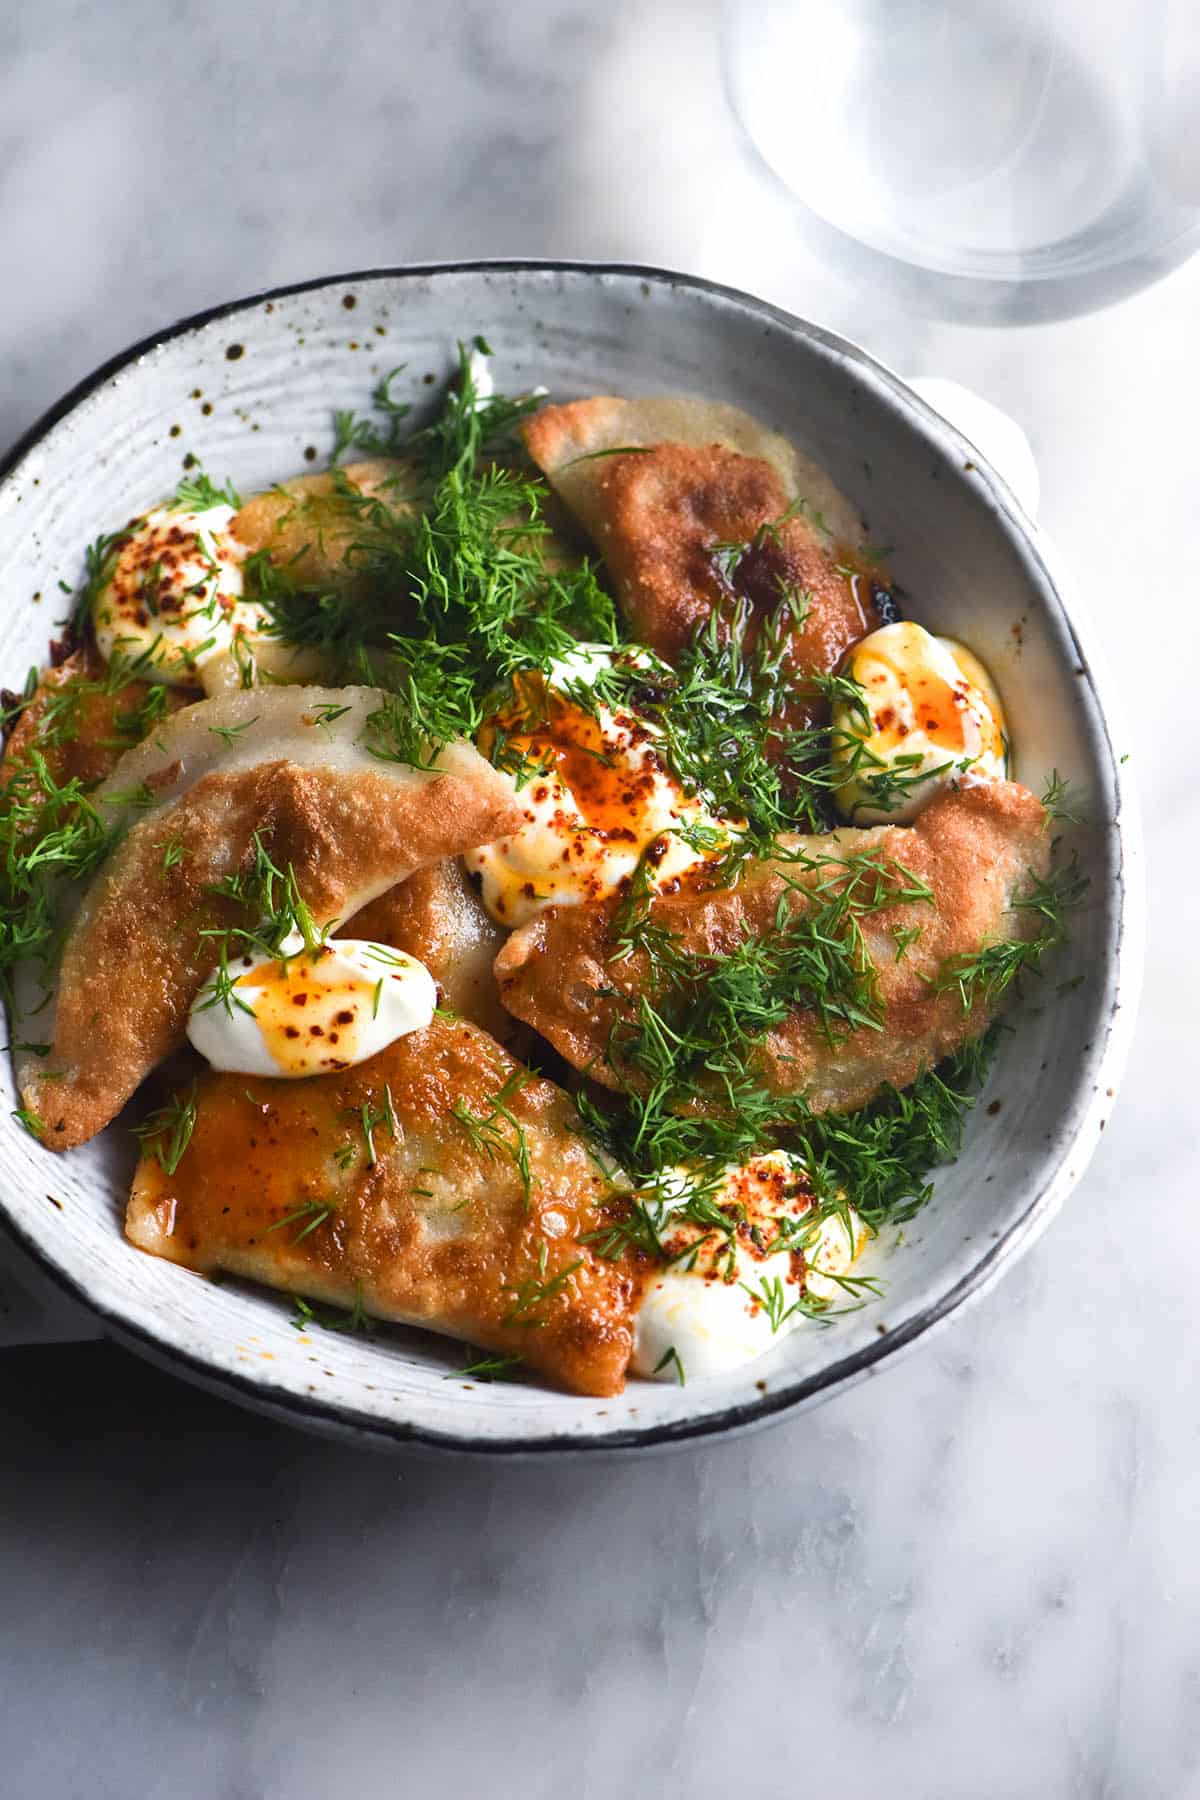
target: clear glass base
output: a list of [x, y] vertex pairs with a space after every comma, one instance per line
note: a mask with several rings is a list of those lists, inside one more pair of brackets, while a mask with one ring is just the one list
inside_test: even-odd
[[798, 204], [800, 225], [819, 252], [852, 278], [881, 287], [910, 310], [970, 322], [1032, 323], [1092, 310], [1153, 282], [1200, 247], [1200, 147], [1180, 70], [1167, 65], [1160, 4], [1085, 6], [1062, 0], [725, 0], [724, 63], [731, 103], [757, 155]]

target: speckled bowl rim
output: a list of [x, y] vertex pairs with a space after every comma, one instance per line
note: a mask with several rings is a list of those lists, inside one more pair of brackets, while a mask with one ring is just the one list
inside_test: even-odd
[[268, 1380], [219, 1369], [160, 1334], [129, 1323], [118, 1310], [99, 1304], [38, 1238], [18, 1225], [0, 1194], [0, 1219], [52, 1280], [103, 1322], [113, 1340], [201, 1388], [321, 1433], [382, 1449], [407, 1448], [472, 1455], [526, 1457], [662, 1450], [747, 1432], [864, 1380], [989, 1290], [1009, 1263], [1030, 1247], [1054, 1216], [1085, 1169], [1111, 1108], [1131, 1038], [1141, 977], [1144, 919], [1141, 837], [1134, 785], [1114, 749], [1112, 696], [1076, 595], [1068, 612], [1050, 545], [979, 450], [881, 362], [847, 339], [732, 286], [644, 264], [515, 258], [473, 259], [367, 268], [272, 287], [198, 311], [133, 343], [80, 381], [36, 421], [0, 460], [2, 485], [57, 424], [123, 369], [178, 337], [281, 299], [327, 288], [459, 274], [625, 276], [730, 301], [839, 357], [867, 377], [877, 396], [888, 398], [915, 434], [970, 461], [1011, 534], [1026, 577], [1058, 615], [1094, 699], [1116, 800], [1115, 929], [1111, 968], [1106, 972], [1111, 1001], [1102, 1030], [1082, 1057], [1073, 1086], [1093, 1088], [1074, 1132], [1048, 1156], [1048, 1166], [1025, 1210], [957, 1283], [896, 1329], [812, 1374], [702, 1418], [605, 1433], [477, 1440], [402, 1422], [385, 1422], [350, 1407], [299, 1395]]

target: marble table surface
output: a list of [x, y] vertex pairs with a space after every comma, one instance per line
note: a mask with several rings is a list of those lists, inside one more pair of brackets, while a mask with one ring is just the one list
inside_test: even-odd
[[[1146, 1797], [1200, 1794], [1200, 1414], [1195, 1406], [1198, 1129], [1188, 1021], [1200, 1014], [1200, 966], [1169, 920], [1190, 917], [1200, 865], [1192, 728], [1198, 689], [1196, 367], [1200, 261], [1114, 310], [1066, 324], [995, 334], [928, 324], [842, 288], [807, 256], [788, 217], [747, 166], [724, 110], [707, 0], [460, 4], [114, 0], [109, 7], [17, 0], [0, 12], [0, 440], [10, 440], [95, 363], [165, 320], [259, 285], [379, 263], [486, 254], [576, 255], [671, 264], [733, 282], [846, 331], [904, 372], [961, 380], [1024, 422], [1042, 472], [1042, 517], [1082, 581], [1124, 692], [1126, 744], [1140, 778], [1149, 849], [1150, 939], [1143, 1017], [1125, 1088], [1094, 1165], [1048, 1236], [981, 1305], [903, 1363], [821, 1410], [748, 1440], [659, 1459], [547, 1468], [372, 1457], [301, 1436], [204, 1397], [100, 1342], [0, 1350], [0, 1787], [44, 1800], [314, 1800], [495, 1792], [773, 1797], [811, 1789], [918, 1797]], [[9, 1287], [9, 1336], [86, 1330]]]

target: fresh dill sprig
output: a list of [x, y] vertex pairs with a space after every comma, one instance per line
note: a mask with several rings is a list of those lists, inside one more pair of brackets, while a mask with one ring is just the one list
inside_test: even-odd
[[1076, 857], [1034, 882], [1012, 902], [1012, 910], [1036, 915], [1037, 927], [1029, 937], [989, 943], [949, 959], [933, 980], [933, 992], [958, 991], [965, 1012], [978, 1003], [992, 1008], [1025, 972], [1036, 972], [1044, 956], [1067, 940], [1069, 913], [1083, 902], [1089, 882], [1080, 870]]
[[185, 475], [176, 486], [173, 503], [177, 508], [191, 512], [203, 512], [218, 507], [229, 507], [239, 511], [243, 503], [231, 480], [227, 480], [224, 485], [218, 487], [204, 471], [195, 471]]
[[427, 769], [434, 768], [445, 745], [459, 736], [473, 737], [482, 719], [482, 708], [465, 651], [452, 644], [443, 645], [434, 639], [409, 639], [393, 636], [387, 662], [374, 664], [371, 675], [387, 689], [383, 704], [368, 716], [366, 746], [376, 757]]
[[796, 1127], [810, 1116], [801, 1098], [773, 1092], [764, 1079], [760, 1058], [765, 1039], [800, 1008], [811, 1011], [831, 1043], [854, 1031], [881, 1029], [874, 965], [867, 951], [862, 921], [893, 904], [929, 904], [933, 896], [927, 885], [879, 848], [838, 857], [794, 852], [794, 866], [780, 865], [783, 884], [770, 925], [717, 956], [699, 955], [662, 927], [648, 907], [625, 921], [625, 942], [614, 947], [614, 963], [635, 952], [647, 957], [633, 995], [616, 1017], [605, 1054], [622, 1090], [622, 1106], [601, 1111], [584, 1092], [576, 1097], [585, 1130], [633, 1179], [637, 1192], [612, 1223], [592, 1235], [602, 1255], [617, 1254], [623, 1243], [662, 1256], [663, 1184], [672, 1185], [680, 1167], [689, 1169], [687, 1218], [728, 1235], [733, 1228], [713, 1197], [729, 1164], [740, 1164], [766, 1147], [791, 1147]]
[[140, 522], [135, 520], [123, 530], [101, 534], [86, 548], [84, 558], [84, 578], [74, 595], [70, 614], [61, 622], [66, 628], [68, 645], [73, 647], [82, 642], [88, 619], [97, 596], [111, 576], [117, 555], [128, 541], [131, 532]]
[[295, 1247], [333, 1217], [337, 1211], [336, 1203], [312, 1199], [302, 1203], [266, 1228], [266, 1235], [297, 1224], [301, 1227], [290, 1241], [291, 1247]]
[[1001, 1028], [996, 1025], [933, 1070], [925, 1071], [908, 1090], [885, 1089], [869, 1106], [855, 1113], [813, 1115], [798, 1105], [790, 1137], [807, 1170], [819, 1198], [826, 1203], [850, 1194], [856, 1212], [872, 1229], [911, 1218], [926, 1203], [931, 1191], [928, 1173], [958, 1156], [966, 1120], [974, 1106], [997, 1047]]
[[[677, 1175], [650, 1177], [605, 1227], [586, 1238], [595, 1254], [616, 1259], [631, 1249], [660, 1259], [664, 1256], [663, 1233], [667, 1223], [690, 1222], [710, 1236], [725, 1234], [731, 1253], [738, 1211], [714, 1203], [728, 1164], [743, 1162], [766, 1145], [787, 1148], [804, 1170], [815, 1201], [794, 1223], [784, 1220], [772, 1249], [807, 1248], [825, 1222], [837, 1218], [851, 1236], [850, 1207], [870, 1232], [912, 1218], [932, 1194], [929, 1173], [957, 1156], [965, 1124], [994, 1056], [1000, 1029], [997, 1025], [903, 1091], [887, 1087], [866, 1107], [850, 1114], [813, 1114], [800, 1096], [783, 1096], [762, 1109], [760, 1090], [749, 1090], [744, 1114], [668, 1121], [660, 1152], [663, 1167], [690, 1163], [688, 1184], [681, 1195]], [[609, 1154], [624, 1152], [631, 1166], [629, 1129], [616, 1114], [601, 1112], [580, 1096], [580, 1116]]]
[[334, 413], [335, 442], [330, 459], [331, 465], [336, 463], [347, 450], [354, 449], [371, 456], [395, 456], [403, 446], [404, 424], [412, 409], [410, 403], [396, 400], [391, 391], [393, 382], [403, 373], [404, 364], [392, 370], [377, 383], [372, 395], [372, 406], [380, 421], [362, 417], [349, 410], [341, 410]]
[[473, 1149], [490, 1161], [503, 1155], [513, 1162], [520, 1180], [525, 1206], [529, 1207], [532, 1191], [532, 1175], [527, 1134], [508, 1104], [533, 1078], [528, 1070], [518, 1067], [505, 1080], [497, 1091], [484, 1102], [488, 1110], [478, 1114], [471, 1111], [462, 1099], [455, 1101], [449, 1114], [464, 1130]]
[[282, 870], [273, 860], [264, 843], [259, 830], [252, 835], [250, 866], [207, 886], [204, 891], [215, 898], [231, 900], [254, 916], [256, 924], [251, 928], [237, 926], [201, 928], [199, 936], [217, 939], [228, 950], [234, 938], [245, 948], [269, 958], [277, 957], [286, 938], [299, 934], [305, 954], [314, 955], [323, 949], [336, 920], [319, 925], [301, 894], [292, 863]]
[[697, 955], [662, 926], [637, 891], [616, 914], [613, 963], [641, 950], [647, 957], [650, 971], [633, 1007], [615, 1025], [606, 1054], [613, 1069], [634, 1076], [631, 1106], [648, 1109], [638, 1125], [642, 1136], [667, 1130], [670, 1118], [690, 1103], [743, 1091], [753, 1084], [755, 1053], [768, 1034], [800, 1007], [813, 1011], [830, 1043], [851, 1031], [881, 1028], [874, 967], [863, 936], [862, 919], [893, 904], [930, 904], [932, 891], [894, 859], [879, 849], [837, 857], [798, 852], [778, 870], [783, 883], [769, 928], [749, 935], [721, 956]]
[[516, 1379], [516, 1369], [525, 1361], [519, 1352], [506, 1354], [484, 1354], [470, 1361], [460, 1369], [449, 1373], [446, 1379], [458, 1379], [467, 1378], [484, 1383]]
[[1055, 821], [1077, 825], [1083, 823], [1083, 814], [1078, 810], [1080, 802], [1076, 799], [1073, 785], [1070, 780], [1061, 776], [1057, 769], [1053, 769], [1046, 781], [1041, 796], [1042, 804], [1050, 818]]
[[76, 777], [57, 781], [42, 750], [33, 746], [23, 755], [0, 789], [0, 989], [13, 1004], [12, 978], [18, 964], [35, 960], [48, 970], [56, 951], [58, 928], [54, 896], [58, 884], [86, 881], [115, 844], [120, 830], [102, 819], [84, 784]]
[[566, 1288], [575, 1274], [583, 1265], [584, 1258], [578, 1258], [551, 1277], [547, 1276], [548, 1250], [546, 1242], [540, 1244], [537, 1274], [504, 1289], [513, 1296], [512, 1302], [503, 1319], [504, 1325], [519, 1325], [529, 1328], [542, 1328], [547, 1322], [545, 1316], [537, 1316], [547, 1303]]
[[[797, 679], [790, 665], [790, 643], [811, 602], [805, 591], [784, 591], [773, 611], [758, 621], [748, 600], [736, 599], [725, 612], [714, 611], [671, 667], [639, 645], [565, 690], [576, 704], [593, 711], [602, 704], [615, 711], [626, 708], [659, 729], [664, 759], [688, 793], [702, 795], [712, 812], [737, 824], [721, 864], [724, 880], [732, 880], [746, 861], [769, 853], [781, 833], [825, 830], [832, 823], [831, 794], [845, 779], [845, 769], [831, 757], [830, 734], [823, 725], [791, 722], [781, 696], [827, 698], [821, 679]], [[825, 686], [845, 678], [824, 678]]]
[[[553, 539], [544, 517], [545, 483], [489, 459], [506, 432], [535, 402], [477, 395], [469, 348], [461, 348], [459, 380], [449, 389], [438, 417], [402, 445], [420, 472], [415, 504], [391, 507], [383, 494], [364, 495], [336, 473], [335, 503], [352, 539], [344, 555], [349, 581], [334, 592], [307, 593], [268, 558], [250, 557], [245, 564], [248, 586], [283, 641], [321, 650], [354, 679], [387, 689], [395, 698], [374, 722], [380, 753], [428, 767], [447, 740], [477, 731], [484, 702], [523, 669], [546, 670], [584, 640], [616, 642], [614, 605], [586, 561], [564, 566], [548, 554]], [[388, 378], [389, 435], [400, 415]], [[355, 426], [358, 447], [367, 440]]]
[[475, 374], [480, 359], [494, 354], [484, 338], [477, 335], [469, 344], [458, 344], [458, 372], [447, 391], [441, 411], [431, 423], [411, 436], [405, 446], [435, 481], [453, 475], [468, 476], [485, 452], [511, 445], [513, 425], [541, 405], [537, 396], [507, 397], [500, 394], [481, 396]]
[[190, 1143], [197, 1120], [196, 1082], [187, 1090], [153, 1112], [140, 1125], [133, 1127], [133, 1134], [140, 1142], [144, 1153], [153, 1154], [167, 1175], [174, 1175]]

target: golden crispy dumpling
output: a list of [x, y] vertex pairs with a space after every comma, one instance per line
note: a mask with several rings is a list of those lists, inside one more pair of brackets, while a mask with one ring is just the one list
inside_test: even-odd
[[846, 502], [788, 444], [733, 409], [687, 400], [631, 401], [597, 398], [544, 409], [524, 425], [528, 451], [594, 539], [635, 635], [669, 660], [676, 659], [714, 611], [732, 620], [740, 609], [746, 615], [733, 628], [753, 637], [786, 595], [791, 597], [788, 676], [830, 672], [851, 643], [879, 624], [870, 577], [850, 563], [862, 530]]
[[166, 717], [198, 697], [193, 691], [135, 679], [114, 684], [98, 651], [90, 643], [68, 655], [61, 663], [42, 671], [32, 697], [15, 724], [7, 742], [0, 779], [5, 782], [27, 764], [31, 750], [41, 753], [50, 777], [61, 786], [76, 778], [88, 788], [108, 777], [123, 753]]
[[345, 926], [345, 934], [388, 945], [420, 960], [435, 978], [445, 1006], [481, 1026], [509, 1046], [521, 1028], [500, 1003], [493, 964], [508, 932], [493, 920], [458, 858], [449, 858], [417, 871], [368, 905]]
[[[24, 1103], [39, 1120], [42, 1141], [59, 1150], [85, 1141], [108, 1123], [152, 1068], [180, 1043], [193, 998], [218, 961], [219, 941], [204, 932], [258, 924], [250, 903], [213, 890], [250, 870], [260, 849], [280, 870], [293, 869], [301, 896], [321, 923], [352, 914], [413, 870], [514, 829], [520, 815], [505, 781], [465, 742], [446, 746], [432, 772], [374, 755], [372, 716], [384, 698], [374, 689], [277, 688], [233, 694], [184, 709], [154, 740], [125, 755], [95, 801], [127, 833], [93, 879], [67, 932], [51, 1006], [37, 1021], [50, 1046], [48, 1054], [20, 1053], [17, 1070]], [[38, 1003], [26, 985], [26, 1011]]]
[[353, 585], [356, 573], [351, 548], [364, 533], [361, 509], [347, 499], [347, 489], [368, 499], [381, 499], [393, 514], [413, 511], [416, 480], [412, 464], [397, 458], [380, 458], [345, 465], [341, 470], [297, 477], [248, 500], [231, 522], [231, 533], [252, 552], [263, 550], [296, 589], [325, 590]]
[[142, 1249], [202, 1272], [227, 1270], [312, 1299], [439, 1331], [524, 1360], [530, 1368], [577, 1392], [608, 1396], [620, 1390], [631, 1351], [636, 1282], [629, 1266], [602, 1259], [581, 1239], [604, 1225], [620, 1192], [585, 1147], [573, 1107], [561, 1090], [529, 1074], [483, 1031], [463, 1020], [435, 1019], [428, 1029], [411, 1034], [353, 1070], [302, 1081], [249, 1081], [243, 1076], [205, 1075], [197, 1085], [193, 1134], [173, 1174], [151, 1153], [139, 1163], [126, 1216], [126, 1235]]
[[528, 451], [568, 506], [594, 537], [603, 523], [594, 476], [597, 466], [625, 446], [649, 449], [666, 443], [697, 449], [720, 448], [768, 464], [779, 481], [787, 504], [802, 495], [810, 507], [822, 513], [831, 535], [853, 547], [862, 544], [862, 525], [853, 507], [842, 497], [823, 470], [782, 436], [767, 429], [738, 407], [692, 396], [668, 395], [627, 399], [601, 395], [539, 410], [522, 428]]
[[[231, 520], [230, 533], [251, 553], [266, 553], [286, 586], [297, 591], [355, 593], [366, 588], [357, 547], [371, 536], [371, 520], [357, 500], [381, 500], [391, 515], [404, 516], [416, 511], [417, 476], [411, 464], [399, 458], [377, 458], [290, 480], [249, 499]], [[321, 683], [337, 679], [338, 658], [326, 649], [291, 643], [280, 637], [254, 635], [226, 654], [209, 658], [200, 671], [205, 692], [211, 695], [266, 683]]]
[[[793, 917], [854, 873], [845, 859], [869, 855], [929, 886], [933, 899], [889, 904], [857, 916], [863, 948], [874, 968], [880, 1028], [830, 1034], [813, 1008], [798, 1008], [762, 1042], [755, 1061], [764, 1083], [775, 1094], [803, 1093], [815, 1111], [847, 1110], [867, 1103], [885, 1083], [904, 1088], [921, 1072], [981, 1033], [989, 1013], [980, 1001], [966, 1007], [957, 988], [939, 991], [935, 983], [953, 959], [991, 944], [1034, 936], [1039, 916], [1027, 909], [1011, 910], [1014, 900], [1048, 872], [1050, 846], [1044, 809], [1029, 791], [1013, 783], [980, 784], [938, 795], [910, 827], [890, 826], [786, 840], [815, 861], [811, 871], [790, 862], [766, 863], [748, 870], [736, 887], [703, 892], [687, 886], [653, 900], [650, 911], [654, 925], [675, 935], [680, 948], [702, 958], [724, 958], [750, 938], [775, 935]], [[609, 1060], [641, 992], [654, 990], [644, 951], [614, 961], [611, 934], [615, 903], [550, 909], [513, 934], [495, 964], [504, 1005], [546, 1037], [569, 1062], [611, 1088], [637, 1074]]]

